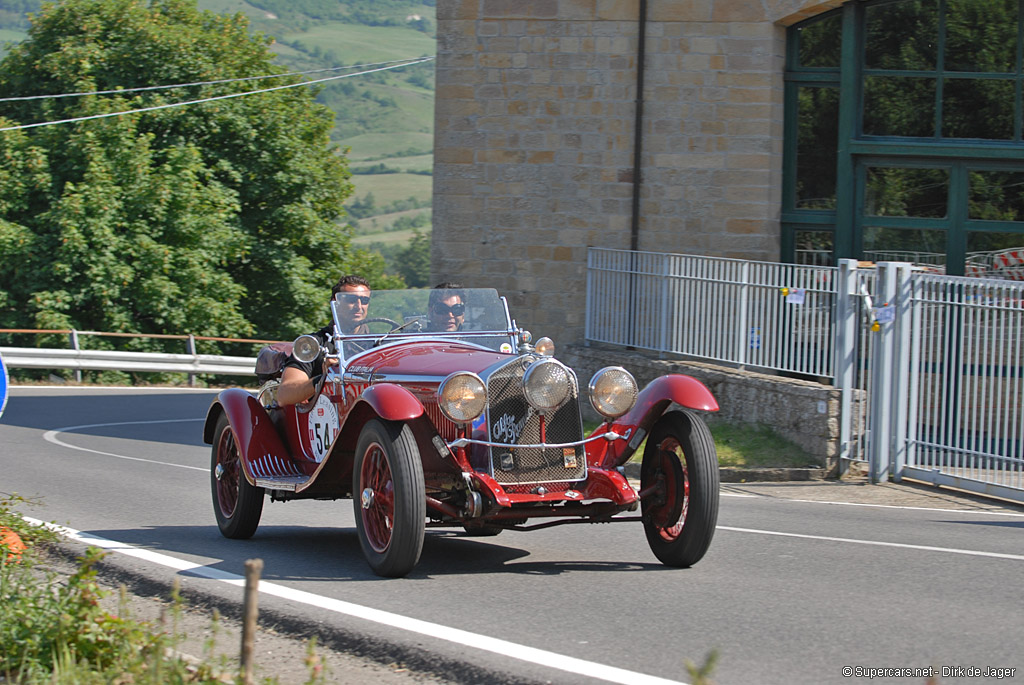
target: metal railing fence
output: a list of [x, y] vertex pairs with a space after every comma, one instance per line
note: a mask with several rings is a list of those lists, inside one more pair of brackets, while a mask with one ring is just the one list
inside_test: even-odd
[[759, 262], [670, 254], [591, 248], [588, 253], [586, 340], [614, 344], [720, 362], [830, 378], [834, 377], [835, 330], [833, 321], [837, 268]]
[[839, 450], [841, 472], [850, 462], [867, 461], [872, 480], [911, 478], [1014, 499], [1024, 499], [1024, 283], [1007, 280], [944, 276], [905, 263], [885, 262], [863, 269], [856, 260], [841, 260], [838, 267], [800, 266], [593, 248], [588, 253], [586, 339], [705, 360], [829, 378], [841, 392]]
[[909, 344], [910, 373], [906, 378], [908, 402], [906, 445], [895, 444], [896, 475], [1003, 496], [1017, 496], [1024, 487], [1024, 283], [914, 274], [908, 287], [909, 305], [900, 312], [909, 317], [909, 331], [901, 337]]

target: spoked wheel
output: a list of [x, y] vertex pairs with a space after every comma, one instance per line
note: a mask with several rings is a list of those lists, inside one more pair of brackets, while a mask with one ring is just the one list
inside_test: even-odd
[[226, 537], [234, 539], [248, 539], [254, 534], [259, 524], [264, 501], [264, 489], [253, 486], [246, 479], [241, 467], [240, 455], [226, 415], [221, 413], [216, 425], [211, 457], [211, 485], [214, 510], [220, 531]]
[[426, 502], [424, 479], [420, 455], [410, 428], [402, 424], [373, 420], [365, 425], [358, 441], [353, 472], [353, 496], [356, 525], [363, 553], [375, 574], [387, 577], [400, 577], [409, 573], [419, 561], [425, 534]]
[[641, 490], [654, 489], [642, 502], [642, 517], [648, 542], [656, 557], [666, 565], [677, 567], [689, 567], [703, 557], [713, 537], [717, 520], [719, 496], [719, 476], [717, 458], [713, 440], [705, 423], [698, 415], [684, 411], [669, 411], [659, 419], [648, 436], [641, 467]]

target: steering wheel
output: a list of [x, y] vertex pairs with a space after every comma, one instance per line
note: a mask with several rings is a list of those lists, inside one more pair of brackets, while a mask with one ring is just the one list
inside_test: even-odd
[[384, 317], [374, 317], [363, 320], [363, 324], [367, 324], [377, 322], [383, 322], [391, 325], [392, 329], [393, 330], [399, 327], [401, 324], [391, 319]]

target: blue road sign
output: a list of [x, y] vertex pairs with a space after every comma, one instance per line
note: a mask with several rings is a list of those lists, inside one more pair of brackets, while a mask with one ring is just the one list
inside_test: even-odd
[[1, 417], [6, 406], [8, 395], [8, 375], [6, 367], [1, 356], [0, 359], [0, 415]]

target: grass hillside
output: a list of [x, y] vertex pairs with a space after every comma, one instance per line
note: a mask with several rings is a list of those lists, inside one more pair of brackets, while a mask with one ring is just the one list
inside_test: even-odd
[[[416, 208], [429, 215], [432, 187], [434, 63], [337, 80], [324, 85], [316, 99], [334, 110], [336, 118], [332, 139], [349, 156], [355, 191], [348, 205], [361, 207], [351, 218], [359, 221], [361, 242], [367, 240], [365, 231], [380, 227], [383, 234], [402, 213]], [[274, 37], [273, 49], [285, 69], [299, 71], [407, 59], [435, 54], [435, 0], [197, 0], [198, 8], [220, 13], [241, 13], [249, 19], [252, 31]], [[0, 0], [0, 44], [18, 42], [27, 36], [27, 13], [39, 11], [40, 0]], [[410, 233], [404, 230], [380, 239], [394, 245], [396, 238]], [[429, 224], [419, 229], [429, 234]]]

